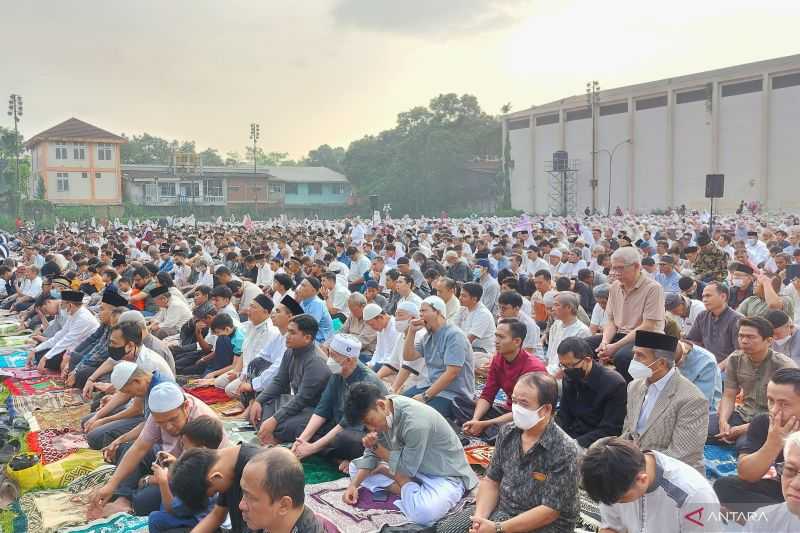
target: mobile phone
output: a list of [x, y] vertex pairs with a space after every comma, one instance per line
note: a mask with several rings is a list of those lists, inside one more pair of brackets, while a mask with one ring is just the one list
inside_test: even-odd
[[381, 489], [374, 492], [373, 493], [373, 501], [378, 502], [385, 502], [388, 500], [389, 496], [389, 492]]

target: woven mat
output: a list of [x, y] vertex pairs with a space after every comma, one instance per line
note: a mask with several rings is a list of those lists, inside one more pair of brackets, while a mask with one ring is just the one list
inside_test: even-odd
[[61, 533], [145, 533], [148, 531], [148, 517], [141, 517], [135, 516], [125, 513], [117, 513], [109, 517], [96, 520], [82, 526], [65, 528], [60, 530]]
[[72, 406], [59, 410], [38, 410], [33, 413], [38, 423], [40, 431], [50, 429], [68, 429], [79, 430], [81, 427], [81, 420], [91, 412], [91, 405], [87, 403], [76, 406]]
[[337, 526], [341, 533], [370, 533], [378, 531], [385, 525], [396, 526], [408, 523], [408, 519], [398, 510], [374, 509], [361, 509], [347, 505], [342, 500], [342, 496], [349, 484], [349, 478], [344, 478], [336, 481], [312, 485], [306, 485], [305, 490], [306, 495], [305, 502], [306, 506], [319, 515], [321, 515]]

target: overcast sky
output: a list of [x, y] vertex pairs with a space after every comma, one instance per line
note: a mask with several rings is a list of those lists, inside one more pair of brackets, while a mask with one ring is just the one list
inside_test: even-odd
[[[475, 94], [486, 111], [495, 114], [506, 101], [516, 110], [583, 92], [586, 80], [595, 79], [608, 88], [799, 53], [800, 1], [674, 0], [667, 2], [572, 0], [309, 0], [275, 3], [267, 0], [160, 0], [106, 1], [0, 0], [0, 34], [3, 44], [0, 62], [0, 89], [4, 102], [12, 91], [24, 95], [23, 133], [28, 137], [72, 116], [117, 133], [151, 133], [171, 139], [195, 140], [200, 148], [244, 151], [251, 121], [261, 123], [261, 146], [268, 151], [285, 151], [296, 157], [323, 143], [347, 147], [350, 141], [393, 126], [396, 114], [446, 92]], [[3, 112], [0, 125], [10, 125]]]

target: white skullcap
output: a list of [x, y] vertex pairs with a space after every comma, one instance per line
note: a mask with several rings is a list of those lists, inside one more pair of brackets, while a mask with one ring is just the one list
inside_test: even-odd
[[144, 315], [140, 311], [136, 310], [129, 310], [120, 314], [118, 320], [118, 325], [129, 323], [133, 323], [143, 327], [147, 324]]
[[544, 294], [543, 298], [543, 302], [547, 307], [552, 306], [555, 302], [555, 298], [558, 294], [558, 291], [552, 290]]
[[419, 308], [414, 302], [406, 300], [398, 303], [396, 310], [398, 311], [402, 310], [410, 314], [415, 317], [419, 315]]
[[382, 308], [378, 305], [374, 303], [369, 303], [364, 307], [363, 314], [363, 318], [365, 321], [374, 319], [378, 316], [383, 312]]
[[355, 335], [338, 333], [331, 339], [329, 346], [330, 349], [340, 355], [351, 358], [358, 358], [361, 352], [362, 343]]
[[456, 258], [458, 257], [458, 253], [454, 250], [450, 250], [446, 252], [445, 257], [446, 258]]
[[550, 253], [549, 255], [551, 256], [558, 257], [562, 257], [562, 251], [558, 248], [553, 248]]
[[110, 381], [114, 388], [119, 392], [128, 382], [133, 373], [136, 371], [137, 367], [136, 363], [125, 361], [120, 361], [115, 365], [110, 377]]
[[148, 405], [151, 412], [156, 413], [165, 413], [176, 409], [184, 403], [185, 397], [182, 389], [176, 383], [170, 382], [165, 382], [157, 385], [151, 390], [148, 400]]
[[446, 310], [446, 305], [444, 301], [440, 297], [436, 296], [429, 296], [422, 301], [423, 304], [427, 304], [437, 311], [440, 314], [444, 317], [448, 316], [447, 315]]

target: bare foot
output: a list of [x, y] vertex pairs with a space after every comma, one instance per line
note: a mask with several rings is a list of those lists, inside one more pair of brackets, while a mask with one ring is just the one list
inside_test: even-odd
[[102, 512], [101, 518], [105, 518], [117, 513], [121, 512], [126, 513], [132, 513], [132, 507], [130, 503], [127, 499], [123, 498], [119, 498], [114, 501], [107, 504], [103, 507]]
[[349, 471], [350, 461], [344, 460], [339, 463], [339, 471], [344, 474], [349, 474]]

